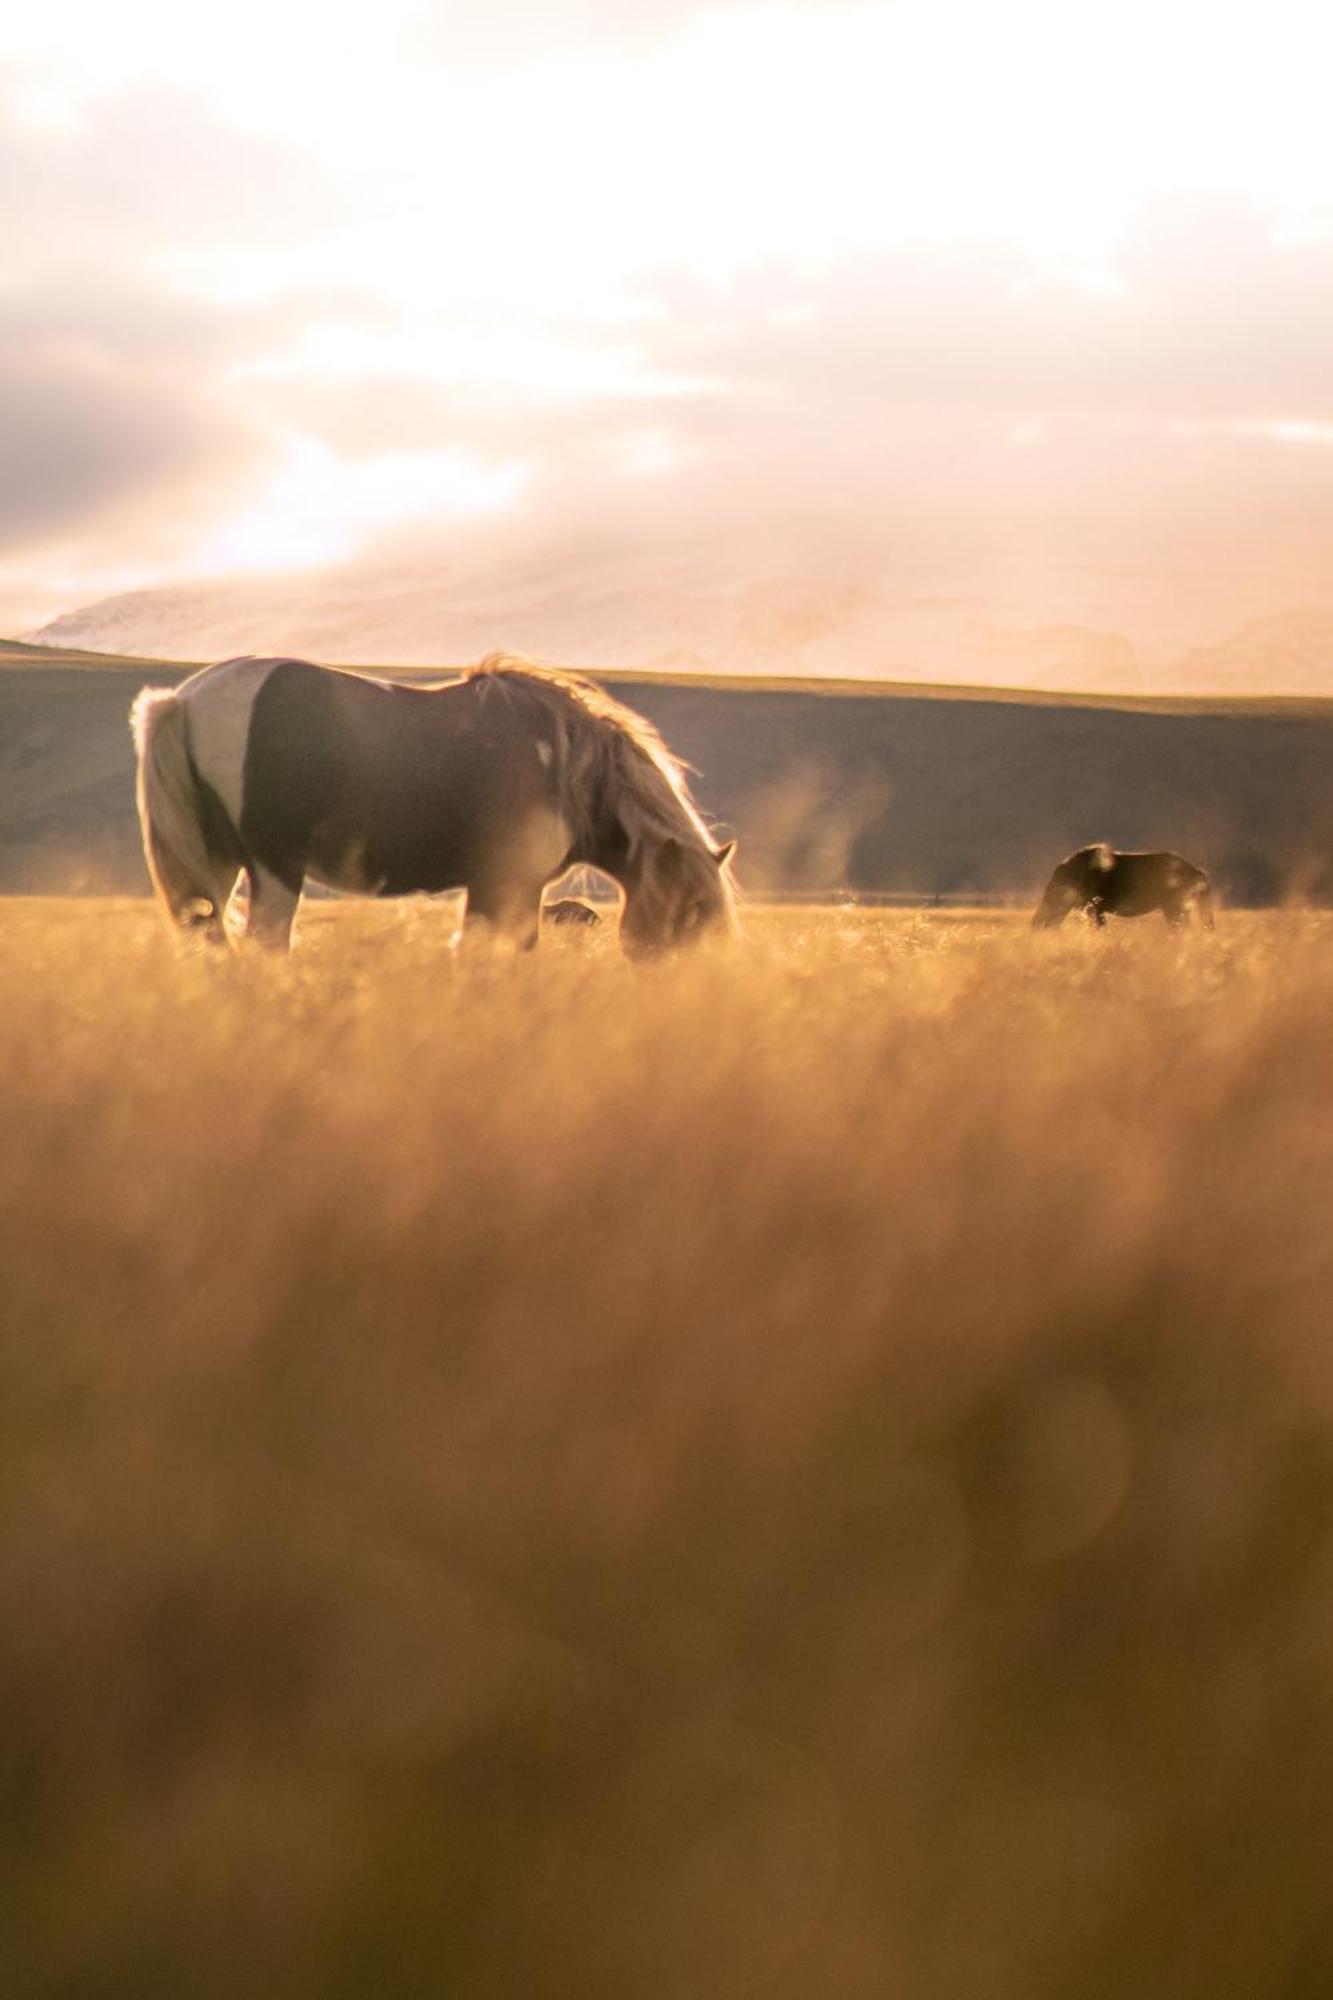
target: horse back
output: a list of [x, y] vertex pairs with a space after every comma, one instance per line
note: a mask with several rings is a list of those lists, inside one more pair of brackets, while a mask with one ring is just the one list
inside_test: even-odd
[[1172, 851], [1128, 851], [1117, 854], [1107, 897], [1108, 907], [1121, 910], [1126, 914], [1145, 913], [1160, 908], [1163, 903], [1190, 891], [1208, 880], [1204, 871]]

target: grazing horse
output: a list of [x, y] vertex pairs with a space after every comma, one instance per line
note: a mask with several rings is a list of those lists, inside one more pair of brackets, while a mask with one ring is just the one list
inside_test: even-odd
[[1057, 927], [1072, 910], [1079, 909], [1100, 928], [1108, 914], [1132, 918], [1160, 910], [1169, 925], [1185, 925], [1194, 915], [1209, 930], [1214, 924], [1208, 873], [1173, 852], [1118, 852], [1102, 842], [1076, 851], [1054, 869], [1033, 920], [1035, 929]]
[[242, 871], [250, 883], [246, 936], [285, 948], [306, 879], [343, 891], [381, 896], [466, 889], [469, 923], [481, 921], [523, 947], [536, 943], [542, 888], [576, 862], [591, 864], [613, 877], [625, 892], [620, 934], [627, 951], [644, 954], [734, 928], [734, 894], [728, 866], [734, 843], [715, 848], [690, 797], [682, 768], [648, 722], [589, 682], [496, 653], [454, 681], [427, 687], [397, 684], [293, 659], [241, 658], [204, 668], [176, 690], [144, 689], [131, 712], [138, 759], [137, 800], [150, 876], [170, 920], [210, 943], [226, 943], [225, 909]]

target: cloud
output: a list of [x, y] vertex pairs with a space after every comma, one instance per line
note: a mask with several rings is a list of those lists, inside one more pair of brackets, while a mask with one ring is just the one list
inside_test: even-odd
[[[1053, 280], [1038, 262], [1014, 250], [902, 250], [844, 259], [813, 273], [772, 264], [719, 285], [677, 271], [644, 282], [636, 367], [616, 390], [559, 401], [489, 383], [366, 376], [270, 382], [268, 407], [348, 453], [454, 444], [483, 453], [525, 451], [566, 491], [634, 459], [631, 442], [650, 431], [672, 448], [651, 463], [674, 466], [684, 506], [716, 506], [723, 495], [817, 512], [881, 503], [892, 514], [940, 500], [961, 508], [959, 531], [966, 535], [1000, 492], [1021, 510], [1044, 492], [1091, 522], [1227, 464], [1271, 468], [1258, 486], [1311, 497], [1324, 468], [1290, 447], [1333, 419], [1333, 244], [1277, 245], [1248, 211], [1207, 209], [1146, 216], [1125, 247], [1116, 286]], [[587, 332], [588, 376], [595, 383], [600, 350], [609, 374], [616, 349]]]
[[[489, 455], [524, 451], [534, 470], [521, 501], [466, 543], [477, 571], [528, 561], [655, 553], [664, 571], [681, 552], [706, 547], [719, 563], [769, 578], [842, 563], [903, 590], [983, 603], [997, 620], [1083, 623], [1129, 631], [1148, 646], [1175, 647], [1279, 605], [1328, 602], [1333, 591], [1333, 448], [1325, 355], [1333, 342], [1333, 245], [1277, 243], [1248, 210], [1210, 205], [1146, 214], [1125, 246], [1117, 286], [1059, 283], [1023, 254], [904, 251], [844, 260], [816, 273], [771, 265], [718, 286], [683, 273], [660, 274], [645, 291], [639, 333], [645, 377], [707, 381], [707, 394], [586, 397], [567, 407], [473, 397], [464, 386], [396, 385], [382, 399], [373, 380], [325, 388], [302, 405], [303, 419], [350, 450], [412, 438]], [[459, 550], [465, 532], [453, 521], [443, 530], [421, 523], [371, 552], [428, 565]]]
[[682, 33], [701, 17], [736, 12], [743, 0], [720, 4], [718, 0], [633, 0], [633, 4], [607, 7], [606, 0], [482, 0], [454, 0], [446, 12], [431, 12], [412, 29], [408, 43], [414, 55], [428, 61], [469, 61], [510, 65], [586, 50], [642, 51]]
[[1288, 413], [1310, 419], [1333, 415], [1333, 379], [1326, 363], [1333, 335], [1333, 243], [1282, 245], [1250, 210], [1209, 204], [1158, 206], [1141, 215], [1106, 282], [1090, 283], [1079, 272], [1058, 274], [1018, 251], [972, 245], [897, 250], [845, 259], [806, 279], [777, 266], [733, 284], [710, 287], [685, 273], [656, 281], [650, 296], [662, 329], [655, 357], [658, 366], [705, 370], [753, 399], [795, 395], [822, 407], [861, 402], [879, 411], [928, 408], [1012, 417], [1079, 411], [1118, 420]]
[[[906, 249], [835, 259], [816, 272], [773, 263], [718, 284], [678, 270], [641, 281], [629, 360], [625, 335], [531, 320], [522, 359], [525, 374], [538, 379], [544, 338], [554, 374], [575, 380], [577, 394], [547, 395], [517, 374], [470, 372], [457, 318], [404, 344], [409, 372], [291, 367], [255, 390], [268, 407], [351, 452], [463, 441], [478, 447], [527, 437], [537, 454], [664, 424], [687, 445], [735, 465], [739, 450], [791, 451], [839, 465], [860, 460], [871, 484], [905, 476], [869, 448], [897, 437], [915, 446], [923, 429], [976, 436], [979, 445], [1056, 444], [1073, 426], [1152, 438], [1168, 454], [1183, 425], [1319, 424], [1333, 420], [1333, 244], [1279, 245], [1245, 209], [1149, 214], [1125, 245], [1114, 283], [1090, 284], [1077, 274], [1059, 277], [1022, 252], [977, 248]], [[469, 344], [481, 358], [513, 348], [513, 327], [475, 311]], [[460, 346], [464, 356], [453, 373], [410, 373], [412, 344], [424, 367]], [[929, 482], [929, 464], [910, 469]]]
[[[273, 241], [307, 230], [332, 209], [326, 176], [290, 148], [235, 133], [199, 100], [146, 87], [100, 100], [70, 129], [37, 129], [0, 110], [0, 182], [22, 194], [0, 207], [0, 422], [5, 464], [0, 510], [6, 564], [49, 541], [62, 547], [100, 539], [103, 560], [159, 560], [228, 509], [271, 454], [273, 443], [230, 386], [230, 368], [332, 307], [328, 298], [299, 295], [260, 305], [221, 305], [177, 288], [158, 266], [174, 249], [236, 234]], [[335, 308], [349, 317], [371, 308], [340, 294]]]
[[202, 96], [145, 84], [90, 103], [72, 128], [26, 126], [5, 105], [4, 72], [0, 69], [0, 185], [22, 193], [0, 207], [0, 270], [22, 270], [30, 284], [43, 274], [117, 263], [138, 265], [204, 244], [264, 247], [293, 241], [344, 213], [347, 197], [332, 170], [298, 147], [236, 130]]
[[[299, 284], [260, 304], [193, 299], [144, 273], [65, 268], [8, 300], [0, 363], [0, 409], [22, 458], [0, 516], [11, 545], [66, 539], [181, 573], [194, 549], [207, 568], [271, 531], [275, 549], [360, 549], [363, 561], [431, 562], [465, 544], [482, 564], [546, 560], [563, 549], [670, 552], [705, 542], [742, 565], [832, 547], [868, 569], [994, 597], [1026, 615], [1152, 628], [1189, 603], [1188, 639], [1211, 628], [1199, 602], [1240, 589], [1214, 623], [1302, 598], [1323, 600], [1333, 531], [1333, 392], [1324, 358], [1333, 347], [1333, 243], [1283, 243], [1243, 204], [1160, 204], [1139, 215], [1110, 272], [1060, 271], [1012, 247], [906, 247], [832, 258], [817, 268], [773, 259], [720, 283], [679, 268], [644, 276], [621, 322], [534, 311], [520, 319], [478, 297], [465, 315], [422, 312], [355, 285], [314, 291]], [[470, 530], [458, 500], [472, 490], [486, 519]]]
[[242, 471], [253, 465], [256, 449], [241, 427], [180, 384], [164, 383], [156, 373], [120, 363], [89, 345], [51, 343], [0, 346], [0, 432], [5, 438], [5, 478], [0, 484], [0, 531], [10, 549], [49, 535], [64, 536], [132, 504], [141, 510], [149, 501], [178, 507], [184, 490], [194, 498], [210, 479], [233, 485]]

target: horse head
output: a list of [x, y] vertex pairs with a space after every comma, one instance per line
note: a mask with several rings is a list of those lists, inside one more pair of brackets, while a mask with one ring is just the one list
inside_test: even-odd
[[735, 929], [734, 894], [728, 873], [735, 841], [716, 849], [707, 839], [673, 835], [643, 846], [625, 878], [626, 899], [621, 928], [622, 942], [629, 955], [641, 957], [713, 937], [732, 935]]
[[1080, 880], [1072, 859], [1060, 864], [1053, 870], [1032, 921], [1034, 929], [1057, 928], [1071, 911], [1086, 904], [1090, 893], [1085, 883]]

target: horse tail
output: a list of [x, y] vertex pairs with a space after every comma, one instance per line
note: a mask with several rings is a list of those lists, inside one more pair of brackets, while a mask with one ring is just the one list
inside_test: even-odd
[[131, 727], [138, 758], [136, 800], [147, 865], [155, 891], [172, 921], [186, 929], [202, 924], [218, 941], [222, 941], [222, 914], [236, 870], [224, 886], [222, 858], [209, 846], [205, 823], [206, 804], [189, 748], [186, 706], [172, 689], [144, 688], [131, 709]]

